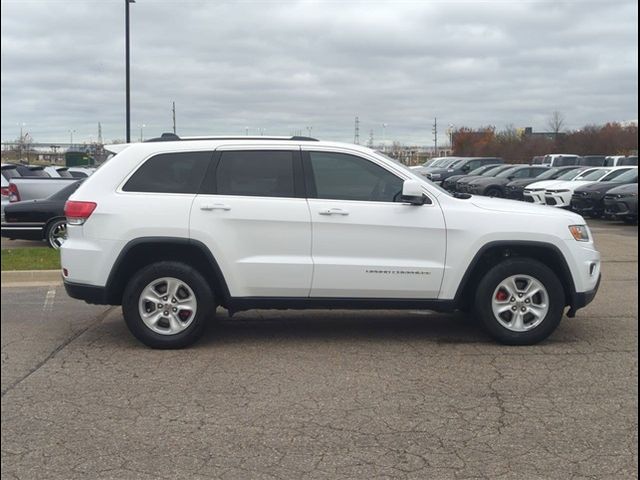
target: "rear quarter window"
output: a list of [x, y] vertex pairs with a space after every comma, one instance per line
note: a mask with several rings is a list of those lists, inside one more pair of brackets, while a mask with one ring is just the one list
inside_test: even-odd
[[213, 154], [213, 152], [180, 152], [178, 153], [168, 153], [155, 155], [144, 162], [125, 184], [122, 190], [129, 192], [160, 193], [171, 193], [194, 194], [198, 192]]

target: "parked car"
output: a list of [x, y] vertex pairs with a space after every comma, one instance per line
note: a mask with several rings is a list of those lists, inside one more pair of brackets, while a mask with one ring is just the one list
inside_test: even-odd
[[430, 180], [437, 183], [447, 179], [452, 176], [467, 174], [478, 167], [486, 165], [496, 165], [505, 163], [501, 158], [493, 157], [459, 157], [458, 161], [452, 163], [447, 167], [437, 167], [429, 168], [425, 175]]
[[549, 154], [544, 156], [542, 164], [546, 166], [552, 167], [567, 166], [574, 165], [578, 165], [580, 157], [579, 155], [571, 154]]
[[39, 177], [48, 178], [51, 176], [44, 170], [44, 166], [40, 165], [18, 165], [17, 168], [18, 171], [22, 177]]
[[504, 165], [495, 166], [490, 169], [479, 175], [471, 176], [465, 176], [456, 181], [455, 190], [459, 193], [470, 193], [470, 183], [475, 180], [480, 178], [487, 177], [494, 177], [501, 173], [514, 167], [514, 165], [510, 164], [502, 164]]
[[62, 178], [40, 177], [33, 176], [31, 177], [26, 177], [13, 177], [9, 183], [9, 199], [11, 203], [20, 201], [46, 198], [60, 190], [72, 182], [78, 180], [75, 178]]
[[457, 191], [456, 188], [457, 181], [463, 178], [472, 177], [477, 177], [497, 167], [495, 164], [490, 164], [479, 167], [471, 171], [467, 174], [454, 175], [446, 178], [442, 183], [442, 187], [452, 193]]
[[572, 196], [570, 205], [572, 210], [582, 215], [587, 215], [591, 217], [597, 218], [603, 215], [605, 210], [604, 199], [605, 195], [611, 190], [622, 185], [638, 183], [638, 169], [635, 167], [607, 181], [603, 181], [579, 187], [574, 192]]
[[8, 180], [2, 175], [0, 175], [1, 188], [0, 192], [1, 202], [1, 216], [0, 214], [1, 221], [3, 224], [5, 215], [4, 212], [5, 206], [9, 204], [9, 187], [8, 189], [9, 184]]
[[527, 165], [513, 167], [500, 173], [494, 177], [481, 177], [469, 182], [469, 193], [476, 195], [481, 195], [491, 197], [498, 197], [502, 198], [506, 196], [506, 185], [511, 182], [518, 179], [529, 179], [537, 177], [548, 171], [548, 167], [542, 166], [531, 166]]
[[604, 166], [638, 166], [638, 156], [625, 156], [619, 155], [621, 156], [608, 156], [605, 158], [605, 162]]
[[610, 181], [634, 167], [597, 167], [590, 173], [579, 177], [572, 181], [562, 182], [555, 185], [545, 190], [545, 203], [550, 206], [569, 209], [573, 192], [578, 188], [596, 182], [604, 181], [605, 182]]
[[78, 188], [82, 181], [75, 180], [56, 193], [45, 199], [24, 201], [13, 203], [7, 206], [5, 210], [5, 217], [0, 230], [2, 237], [13, 239], [38, 240], [45, 240], [50, 247], [58, 249], [66, 239], [67, 228], [64, 213], [64, 205], [68, 198]]
[[595, 171], [601, 170], [601, 168], [595, 167], [591, 168], [585, 167], [579, 167], [563, 174], [554, 180], [546, 180], [536, 181], [526, 186], [523, 193], [524, 197], [524, 201], [541, 205], [546, 205], [545, 196], [546, 190], [567, 181], [581, 180], [585, 176]]
[[43, 169], [53, 178], [74, 178], [68, 170], [68, 167], [60, 166], [48, 166]]
[[533, 183], [548, 180], [554, 180], [566, 173], [581, 171], [583, 167], [571, 166], [567, 166], [563, 167], [553, 167], [549, 168], [544, 172], [536, 177], [513, 180], [505, 186], [505, 194], [506, 198], [517, 200], [524, 200], [524, 191], [527, 186]]
[[452, 157], [435, 157], [430, 159], [419, 165], [413, 166], [408, 168], [415, 169], [419, 169], [433, 166], [437, 166], [443, 162], [448, 160]]
[[420, 174], [431, 180], [430, 176], [431, 172], [440, 171], [444, 168], [445, 169], [452, 165], [460, 160], [459, 157], [443, 157], [434, 162], [427, 167], [422, 167], [414, 169], [415, 172]]
[[132, 144], [109, 161], [83, 183], [65, 204], [69, 238], [61, 247], [61, 262], [65, 288], [70, 296], [99, 304], [122, 305], [123, 317], [131, 332], [142, 342], [154, 348], [180, 348], [197, 340], [218, 305], [232, 312], [256, 308], [421, 308], [444, 311], [473, 308], [476, 317], [497, 340], [510, 344], [532, 344], [549, 336], [561, 321], [566, 305], [570, 316], [594, 299], [600, 280], [600, 258], [585, 220], [575, 213], [503, 200], [477, 197], [456, 198], [412, 171], [363, 146], [291, 138], [207, 139], [183, 142], [176, 137], [173, 141]]
[[627, 223], [638, 223], [638, 183], [633, 184], [629, 184], [616, 187], [608, 191], [604, 198], [605, 211], [605, 215], [624, 220]]
[[578, 165], [585, 166], [591, 166], [595, 167], [600, 166], [605, 166], [606, 161], [606, 157], [603, 155], [589, 155], [580, 157], [579, 162], [578, 160]]

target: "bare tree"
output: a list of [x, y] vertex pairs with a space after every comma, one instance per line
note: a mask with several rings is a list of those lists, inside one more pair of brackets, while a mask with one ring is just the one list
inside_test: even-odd
[[548, 126], [557, 138], [558, 135], [563, 129], [565, 122], [564, 115], [560, 112], [554, 111], [548, 121]]

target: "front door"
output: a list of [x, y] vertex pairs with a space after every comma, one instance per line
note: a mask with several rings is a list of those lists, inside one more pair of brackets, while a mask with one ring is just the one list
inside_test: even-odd
[[303, 155], [312, 226], [312, 255], [314, 267], [311, 294], [313, 298], [329, 297], [434, 299], [438, 297], [444, 271], [446, 248], [446, 231], [442, 211], [434, 198], [429, 205], [415, 206], [399, 202], [404, 179], [371, 159], [347, 153], [306, 150]]

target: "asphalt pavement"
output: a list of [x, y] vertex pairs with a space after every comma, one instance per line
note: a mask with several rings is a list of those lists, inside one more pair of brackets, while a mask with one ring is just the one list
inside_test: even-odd
[[141, 345], [127, 332], [119, 308], [86, 305], [68, 298], [61, 286], [2, 288], [2, 479], [140, 478], [237, 479], [630, 479], [638, 476], [638, 396], [637, 227], [591, 221], [604, 260], [602, 285], [596, 300], [573, 319], [565, 318], [550, 340], [532, 347], [506, 347], [495, 344], [473, 322], [460, 316], [417, 311], [251, 311], [228, 318], [222, 309], [199, 344], [181, 351], [153, 351]]

